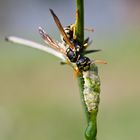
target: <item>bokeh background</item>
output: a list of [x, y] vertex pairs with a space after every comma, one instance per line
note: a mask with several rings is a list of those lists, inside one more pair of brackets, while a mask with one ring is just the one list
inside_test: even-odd
[[[36, 41], [44, 44], [38, 32], [38, 26], [42, 26], [55, 38], [59, 40], [59, 34], [54, 22], [49, 12], [49, 8], [54, 9], [64, 26], [74, 22], [75, 10], [75, 0], [23, 0], [0, 0], [0, 140], [80, 140], [84, 139], [84, 130], [86, 126], [84, 113], [82, 108], [77, 81], [73, 76], [73, 72], [71, 68], [67, 66], [60, 66], [58, 58], [37, 50], [22, 46], [5, 42], [3, 37], [10, 35], [14, 35]], [[93, 43], [90, 48], [102, 49], [102, 53], [93, 54], [88, 57], [107, 60], [108, 64], [106, 65], [99, 65], [99, 73], [101, 78], [102, 86], [101, 98], [98, 119], [98, 140], [140, 140], [140, 83], [140, 0], [109, 0], [103, 1], [93, 0], [85, 0], [85, 27], [94, 28], [95, 32], [93, 33], [85, 33], [93, 39]]]

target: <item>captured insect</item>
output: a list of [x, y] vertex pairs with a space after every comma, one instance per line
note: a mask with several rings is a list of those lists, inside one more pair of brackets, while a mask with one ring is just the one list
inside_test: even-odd
[[98, 110], [98, 107], [100, 99], [99, 94], [100, 96], [100, 79], [99, 79], [97, 66], [94, 64], [93, 63], [90, 67], [90, 70], [82, 73], [83, 75], [84, 84], [83, 87], [84, 87], [83, 90], [84, 100], [86, 105], [89, 112], [92, 112], [94, 110]]
[[[93, 61], [92, 61], [87, 57], [83, 56], [83, 54], [76, 50], [78, 49], [76, 47], [74, 42], [73, 44], [72, 40], [71, 42], [65, 31], [61, 23], [56, 15], [51, 8], [50, 11], [59, 30], [61, 35], [62, 35], [66, 43], [64, 45], [63, 41], [62, 43], [58, 42], [53, 39], [40, 27], [39, 30], [40, 33], [45, 42], [49, 45], [56, 50], [60, 52], [67, 58], [68, 58], [68, 61], [76, 64], [77, 68], [75, 70], [79, 72], [80, 71], [85, 71], [89, 70], [91, 62], [92, 64], [93, 62]], [[95, 63], [95, 60], [94, 62]]]

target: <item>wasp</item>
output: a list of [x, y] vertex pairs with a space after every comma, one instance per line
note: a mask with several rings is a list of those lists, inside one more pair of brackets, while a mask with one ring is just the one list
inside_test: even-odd
[[[63, 28], [66, 34], [70, 41], [74, 44], [75, 48], [78, 53], [83, 53], [83, 55], [95, 52], [102, 51], [98, 49], [99, 50], [86, 50], [86, 49], [92, 42], [93, 41], [89, 41], [89, 37], [87, 37], [84, 41], [83, 45], [77, 40], [76, 31], [76, 23], [78, 19], [78, 12], [76, 12], [76, 22], [73, 24], [71, 24]], [[61, 39], [63, 44], [66, 45], [67, 43], [62, 35], [60, 33], [60, 37]], [[84, 30], [91, 32], [95, 31], [94, 30], [94, 29], [85, 28]]]
[[57, 26], [63, 39], [62, 43], [56, 41], [49, 36], [40, 26], [39, 31], [39, 32], [46, 43], [56, 50], [60, 52], [67, 58], [70, 63], [75, 63], [77, 67], [76, 70], [76, 71], [80, 71], [80, 72], [84, 71], [88, 71], [90, 67], [90, 65], [92, 62], [89, 58], [83, 55], [83, 50], [81, 49], [82, 47], [76, 40], [75, 38], [74, 40], [71, 34], [73, 34], [73, 30], [68, 30], [72, 32], [70, 33], [66, 32], [66, 29], [64, 29], [60, 21], [56, 15], [51, 8], [50, 11]]

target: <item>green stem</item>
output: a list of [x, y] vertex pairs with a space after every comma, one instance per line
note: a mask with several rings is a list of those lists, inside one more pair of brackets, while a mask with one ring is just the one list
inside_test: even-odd
[[[97, 128], [97, 115], [98, 109], [96, 109], [91, 112], [89, 112], [85, 103], [84, 98], [83, 92], [84, 86], [83, 75], [79, 75], [78, 77], [78, 81], [80, 90], [80, 94], [82, 103], [85, 110], [85, 113], [87, 121], [87, 125], [88, 125], [86, 129], [85, 134], [86, 140], [96, 140]], [[83, 45], [84, 39], [84, 0], [76, 0], [76, 10], [78, 13], [78, 20], [76, 22], [76, 34], [77, 38], [81, 45], [82, 43]]]
[[[82, 43], [83, 45], [84, 39], [84, 0], [76, 0], [76, 10], [78, 13], [78, 19], [75, 20], [77, 20], [76, 23], [76, 34], [77, 38], [81, 45]], [[85, 103], [84, 100], [83, 94], [83, 90], [84, 86], [83, 88], [84, 83], [82, 74], [78, 76], [78, 81], [80, 90], [80, 94], [83, 106], [85, 111], [87, 121], [88, 123], [89, 118], [89, 114]]]
[[76, 0], [76, 10], [78, 13], [78, 18], [76, 24], [76, 33], [78, 41], [82, 44], [83, 44], [84, 40], [84, 0]]

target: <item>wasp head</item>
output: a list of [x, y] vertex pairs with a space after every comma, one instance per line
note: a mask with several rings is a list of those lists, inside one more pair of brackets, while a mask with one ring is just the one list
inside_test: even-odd
[[77, 66], [80, 71], [87, 71], [91, 68], [90, 67], [91, 62], [89, 58], [84, 56], [81, 56], [76, 63]]

